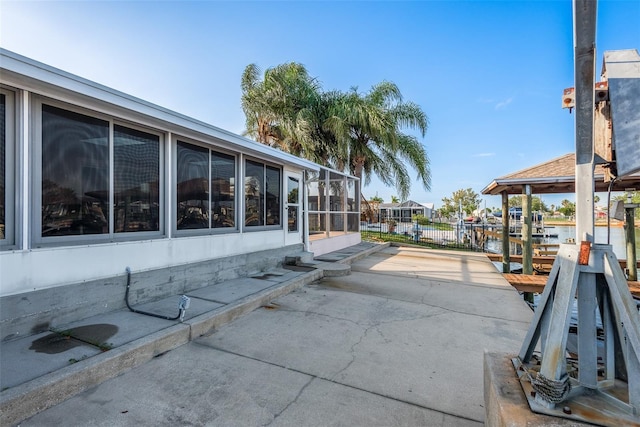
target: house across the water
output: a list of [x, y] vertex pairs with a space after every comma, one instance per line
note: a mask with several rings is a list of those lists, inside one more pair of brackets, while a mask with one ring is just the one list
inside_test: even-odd
[[400, 203], [381, 203], [379, 207], [380, 215], [380, 219], [383, 221], [391, 219], [401, 222], [411, 222], [414, 216], [423, 216], [431, 220], [434, 210], [434, 203], [418, 203], [410, 200]]

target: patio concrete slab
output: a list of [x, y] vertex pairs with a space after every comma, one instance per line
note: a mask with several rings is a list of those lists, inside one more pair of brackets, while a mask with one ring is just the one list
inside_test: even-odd
[[263, 272], [257, 275], [251, 276], [251, 278], [268, 281], [276, 283], [280, 283], [288, 281], [293, 279], [303, 274], [306, 271], [295, 271], [291, 269], [283, 269], [271, 269], [265, 272]]
[[[132, 369], [95, 386], [20, 423], [24, 425], [89, 425], [104, 426], [133, 425], [289, 425], [304, 426], [327, 425], [382, 426], [397, 425], [478, 426], [484, 423], [483, 370], [484, 350], [512, 353], [520, 348], [533, 313], [482, 254], [390, 247], [382, 254], [351, 260], [352, 276], [322, 279], [271, 300], [253, 304], [253, 311], [194, 335], [192, 324], [179, 324], [192, 341], [171, 350], [150, 349], [154, 355]], [[270, 280], [251, 278], [244, 282], [207, 290], [206, 298], [232, 298], [237, 301], [265, 292], [264, 283], [274, 285]], [[148, 336], [158, 339], [164, 330]], [[89, 360], [104, 358], [110, 351]], [[231, 305], [212, 312], [226, 311]]]
[[3, 343], [1, 348], [0, 359], [0, 389], [4, 390], [26, 382], [36, 378], [63, 368], [77, 362], [103, 352], [97, 347], [69, 337], [50, 332], [43, 333]]
[[264, 290], [275, 285], [274, 281], [252, 278], [248, 277], [231, 280], [189, 292], [188, 296], [222, 304], [228, 304], [232, 302]]
[[256, 426], [261, 425], [284, 426], [338, 426], [342, 425], [361, 426], [479, 426], [479, 423], [461, 419], [353, 388], [346, 387], [299, 372], [190, 343], [148, 363], [122, 377], [108, 381], [22, 423], [21, 426], [55, 425], [78, 426], [110, 426], [149, 425], [160, 426], [193, 425]]
[[[177, 320], [169, 320], [124, 310], [120, 310], [95, 316], [65, 325], [57, 329], [61, 331], [65, 331], [75, 338], [99, 345], [103, 344], [109, 348], [118, 347], [172, 326], [181, 322]], [[167, 316], [176, 316], [179, 312], [177, 308], [178, 297], [174, 296], [150, 303], [136, 305], [134, 309]], [[189, 307], [185, 315], [185, 321], [204, 313], [214, 310], [223, 305], [208, 301], [192, 298]]]
[[[323, 286], [326, 278], [319, 283], [277, 299], [274, 307], [253, 312], [208, 337], [196, 340], [201, 344], [313, 375], [332, 382], [386, 396], [472, 421], [482, 422], [484, 417], [482, 359], [484, 346], [506, 350], [519, 347], [528, 327], [526, 306], [520, 306], [517, 293], [511, 293], [512, 300], [522, 311], [521, 322], [502, 317], [485, 316], [448, 309], [446, 302], [436, 302], [438, 306], [400, 300], [387, 296], [348, 293]], [[466, 298], [467, 289], [450, 287], [450, 292], [457, 293], [459, 298]], [[374, 283], [370, 276], [354, 274], [364, 285]], [[421, 287], [419, 281], [414, 279], [413, 287]], [[384, 279], [390, 287], [396, 284]]]

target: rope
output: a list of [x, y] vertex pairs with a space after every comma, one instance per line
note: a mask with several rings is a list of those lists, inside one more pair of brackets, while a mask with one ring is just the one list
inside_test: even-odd
[[534, 379], [529, 373], [529, 377], [532, 387], [541, 398], [546, 401], [552, 403], [558, 403], [564, 401], [568, 395], [571, 389], [571, 385], [569, 379], [569, 375], [566, 374], [558, 380], [553, 380], [546, 377], [539, 372]]

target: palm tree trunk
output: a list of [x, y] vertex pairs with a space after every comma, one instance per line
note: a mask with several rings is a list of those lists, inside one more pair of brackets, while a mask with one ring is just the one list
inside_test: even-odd
[[[362, 183], [362, 175], [364, 167], [365, 159], [363, 156], [355, 156], [352, 162], [352, 171], [351, 171], [354, 176], [360, 179], [361, 183]], [[362, 188], [362, 184], [361, 185]]]

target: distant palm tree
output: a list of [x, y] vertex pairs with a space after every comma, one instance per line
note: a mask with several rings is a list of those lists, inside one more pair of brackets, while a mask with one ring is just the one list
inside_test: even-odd
[[391, 196], [391, 203], [400, 203], [400, 199], [399, 198], [395, 196]]

